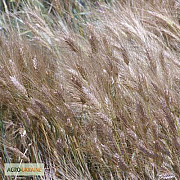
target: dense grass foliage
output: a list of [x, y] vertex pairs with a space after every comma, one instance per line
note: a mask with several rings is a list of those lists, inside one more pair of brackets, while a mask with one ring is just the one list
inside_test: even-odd
[[[38, 3], [23, 3], [21, 9], [12, 12], [8, 10], [1, 14], [0, 45], [0, 159], [1, 179], [12, 179], [4, 176], [4, 162], [44, 162], [46, 169], [45, 177], [34, 177], [34, 179], [90, 180], [141, 180], [180, 179], [180, 47], [180, 33], [179, 14], [180, 2], [173, 0], [128, 0], [126, 1], [115, 1], [111, 5], [101, 1], [94, 6], [87, 5], [86, 11], [81, 11], [80, 15], [72, 13], [72, 9], [68, 11], [57, 10], [57, 5], [53, 4], [51, 8], [55, 9], [53, 13], [48, 13], [47, 8], [40, 8]], [[52, 1], [56, 4], [69, 1]]]

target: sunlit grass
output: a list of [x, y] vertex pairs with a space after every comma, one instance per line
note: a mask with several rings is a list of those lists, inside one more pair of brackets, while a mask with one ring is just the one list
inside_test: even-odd
[[6, 12], [1, 15], [1, 22], [2, 26], [0, 44], [0, 157], [1, 178], [5, 179], [3, 170], [5, 162], [44, 162], [47, 169], [45, 176], [38, 179], [88, 180], [93, 179], [115, 180], [124, 179], [180, 179], [180, 100], [180, 66], [179, 57], [180, 29], [178, 12], [179, 8], [179, 3], [172, 0], [158, 1], [135, 1], [121, 1], [108, 4], [101, 1], [94, 6], [88, 5], [86, 11], [79, 11], [80, 15], [71, 14], [73, 10], [68, 11], [72, 3], [62, 10], [58, 0], [53, 6], [54, 13], [48, 7], [41, 9], [39, 4], [29, 4], [25, 3], [21, 9], [13, 12]]

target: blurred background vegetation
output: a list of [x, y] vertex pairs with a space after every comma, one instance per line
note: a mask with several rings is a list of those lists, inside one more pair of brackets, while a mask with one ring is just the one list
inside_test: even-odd
[[[100, 6], [103, 4], [107, 5], [111, 5], [113, 2], [113, 0], [0, 0], [0, 11], [1, 13], [5, 13], [11, 15], [19, 13], [26, 7], [31, 8], [36, 8], [45, 19], [47, 23], [53, 25], [54, 21], [52, 21], [52, 16], [50, 15], [55, 15], [56, 17], [60, 17], [64, 22], [68, 24], [68, 26], [76, 32], [84, 36], [83, 24], [89, 22], [96, 20], [96, 16], [92, 15], [93, 11], [97, 10], [101, 10]], [[16, 28], [16, 23], [14, 23], [14, 19], [11, 19], [11, 25], [15, 25], [14, 27]], [[0, 23], [1, 29], [3, 29], [4, 23]], [[2, 21], [2, 17], [1, 16], [0, 21]], [[20, 32], [24, 34], [24, 31]]]
[[8, 11], [12, 12], [15, 11], [19, 10], [22, 8], [22, 4], [26, 3], [28, 4], [35, 5], [43, 10], [44, 13], [51, 13], [51, 12], [60, 14], [61, 15], [65, 14], [63, 13], [68, 13], [72, 15], [76, 15], [79, 13], [84, 14], [88, 13], [85, 11], [91, 6], [97, 7], [100, 5], [98, 4], [104, 3], [109, 4], [113, 2], [112, 0], [70, 0], [0, 0], [0, 8], [1, 12]]

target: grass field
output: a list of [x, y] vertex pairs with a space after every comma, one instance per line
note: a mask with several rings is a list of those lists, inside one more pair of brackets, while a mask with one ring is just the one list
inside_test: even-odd
[[94, 180], [162, 180], [168, 179], [175, 180], [180, 180], [180, 0], [138, 0], [90, 1], [84, 0], [40, 1], [36, 0], [26, 1], [11, 1], [1, 0], [0, 7], [1, 11], [0, 20], [0, 175], [0, 179], [14, 179], [4, 175], [4, 163], [16, 163], [20, 162], [35, 163], [44, 163], [46, 168], [45, 177], [33, 177], [33, 179]]

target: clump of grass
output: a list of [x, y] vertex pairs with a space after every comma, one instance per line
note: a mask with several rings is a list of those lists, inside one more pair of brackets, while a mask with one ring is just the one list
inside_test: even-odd
[[59, 15], [49, 17], [53, 23], [48, 23], [46, 18], [39, 9], [26, 6], [22, 12], [9, 15], [10, 21], [18, 18], [17, 25], [18, 31], [6, 22], [6, 32], [8, 36], [1, 36], [0, 61], [0, 83], [1, 119], [0, 123], [1, 141], [0, 149], [2, 178], [4, 178], [3, 167], [4, 162], [44, 162], [47, 170], [44, 178], [65, 179], [105, 179], [155, 179], [180, 178], [180, 132], [179, 128], [180, 106], [180, 79], [179, 48], [180, 26], [177, 12], [179, 8], [178, 3], [172, 0], [160, 1], [138, 1], [137, 0], [115, 3], [110, 7], [103, 4], [97, 9], [91, 11], [96, 14], [97, 20], [84, 24], [84, 34], [73, 30], [71, 24], [64, 22]]

